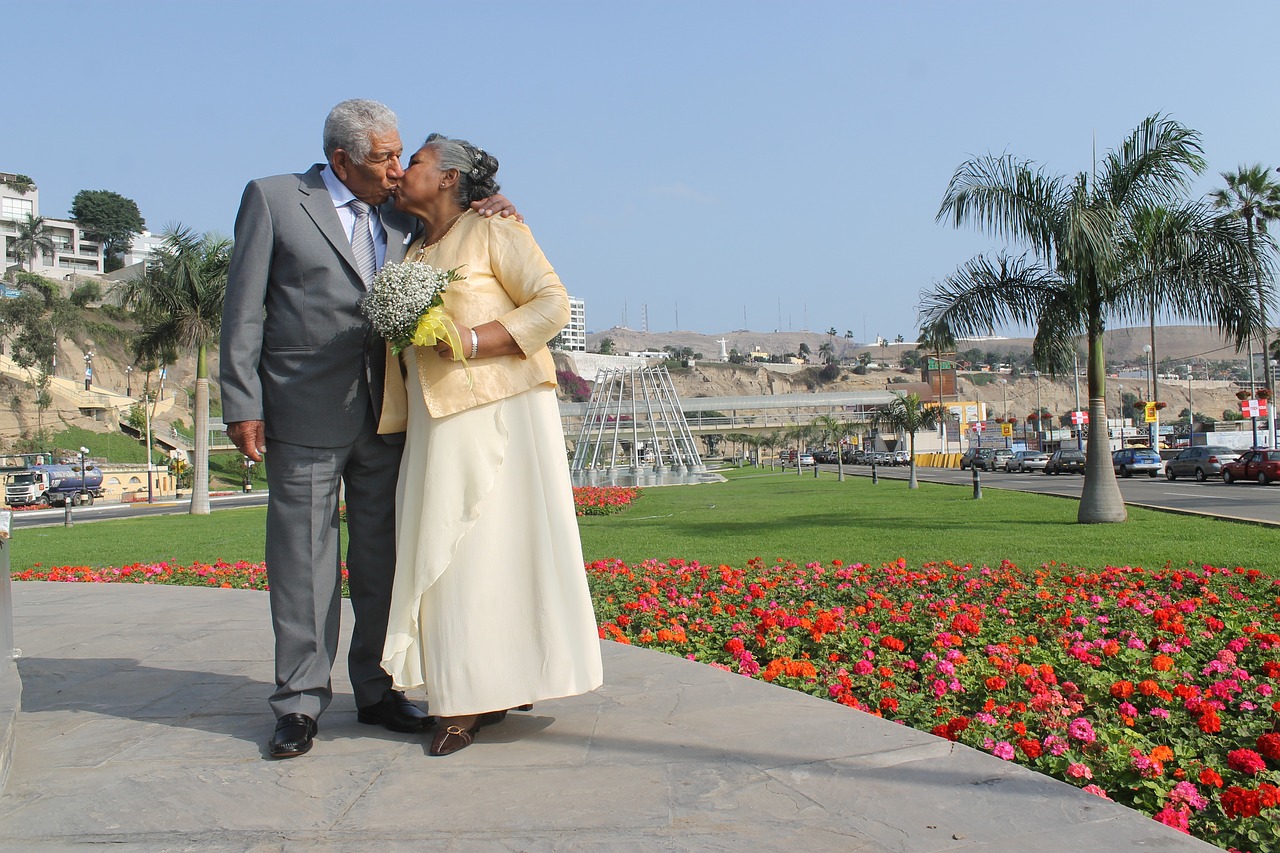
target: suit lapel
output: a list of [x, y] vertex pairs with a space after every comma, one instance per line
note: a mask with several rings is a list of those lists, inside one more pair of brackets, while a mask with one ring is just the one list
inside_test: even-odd
[[344, 231], [328, 191], [320, 174], [321, 165], [317, 164], [301, 176], [299, 187], [302, 198], [302, 207], [324, 236], [343, 259], [354, 276], [354, 281], [363, 288], [357, 269], [349, 237]]

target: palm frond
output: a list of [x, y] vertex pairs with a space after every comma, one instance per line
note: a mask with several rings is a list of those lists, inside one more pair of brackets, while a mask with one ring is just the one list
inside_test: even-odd
[[1018, 161], [1007, 156], [974, 158], [962, 164], [951, 178], [936, 217], [936, 222], [950, 218], [955, 228], [970, 223], [979, 230], [1001, 238], [1027, 242], [1045, 258], [1052, 255], [1062, 203], [1062, 184], [1060, 178], [1047, 176], [1032, 163]]
[[919, 310], [924, 326], [950, 339], [988, 333], [995, 327], [1011, 324], [1034, 326], [1038, 320], [1041, 308], [1063, 289], [1063, 279], [1038, 262], [1027, 260], [1026, 256], [1010, 257], [1000, 253], [995, 259], [979, 256], [969, 261], [943, 281], [933, 292], [924, 295]]

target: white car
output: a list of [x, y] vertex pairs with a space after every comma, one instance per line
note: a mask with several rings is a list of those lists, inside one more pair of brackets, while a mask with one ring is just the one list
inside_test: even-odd
[[909, 465], [911, 460], [909, 451], [903, 449], [893, 451], [891, 459], [891, 464], [896, 465]]
[[1011, 473], [1018, 473], [1034, 471], [1044, 471], [1049, 458], [1047, 454], [1037, 451], [1019, 451], [1007, 460], [1005, 464], [1005, 471]]

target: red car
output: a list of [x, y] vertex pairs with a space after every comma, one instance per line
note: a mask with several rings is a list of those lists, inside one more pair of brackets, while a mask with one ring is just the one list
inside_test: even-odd
[[1229, 484], [1239, 480], [1248, 480], [1255, 481], [1262, 485], [1267, 485], [1280, 479], [1280, 450], [1270, 449], [1253, 449], [1242, 454], [1235, 460], [1222, 464], [1222, 474], [1224, 482]]

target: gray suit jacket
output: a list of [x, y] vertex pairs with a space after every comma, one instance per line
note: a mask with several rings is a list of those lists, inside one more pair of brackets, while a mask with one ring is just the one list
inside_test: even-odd
[[[375, 420], [380, 410], [385, 358], [383, 344], [358, 308], [364, 290], [350, 246], [317, 164], [305, 173], [256, 179], [245, 188], [238, 214], [222, 324], [220, 378], [224, 422], [264, 420], [268, 439], [315, 447], [336, 447], [353, 441], [372, 408]], [[385, 263], [402, 261], [413, 221], [387, 204], [380, 211], [387, 241]], [[403, 435], [386, 437], [392, 441], [403, 441]]]

